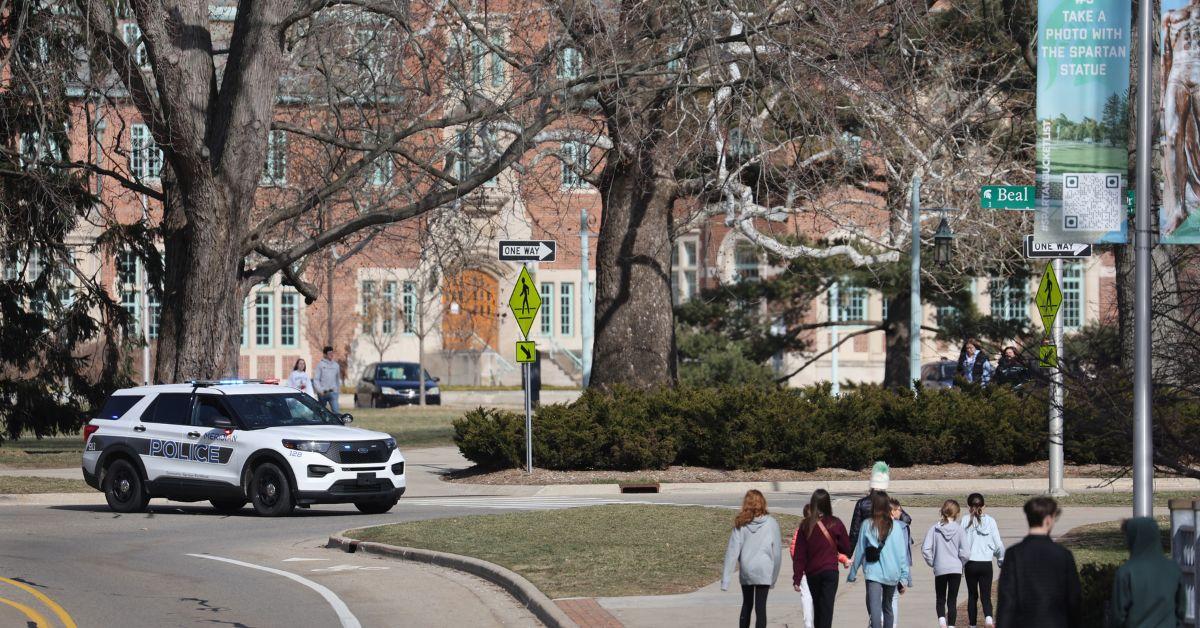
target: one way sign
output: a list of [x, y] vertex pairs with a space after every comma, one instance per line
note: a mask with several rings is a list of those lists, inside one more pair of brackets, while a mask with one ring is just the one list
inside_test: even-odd
[[1062, 258], [1066, 259], [1083, 258], [1089, 258], [1092, 254], [1092, 245], [1081, 243], [1058, 243], [1034, 242], [1034, 235], [1026, 235], [1024, 242], [1024, 253], [1026, 258], [1033, 259], [1047, 259]]
[[514, 261], [553, 262], [556, 258], [556, 241], [550, 240], [534, 240], [530, 241], [520, 240], [500, 240], [499, 245], [499, 261]]

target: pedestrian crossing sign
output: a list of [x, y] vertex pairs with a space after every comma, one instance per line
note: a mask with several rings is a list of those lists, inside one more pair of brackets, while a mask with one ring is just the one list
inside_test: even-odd
[[537, 290], [526, 268], [522, 267], [515, 287], [508, 303], [521, 330], [523, 337], [528, 338], [529, 331], [536, 316], [540, 310], [542, 302], [541, 296]]
[[532, 363], [536, 361], [537, 351], [535, 342], [531, 341], [516, 341], [516, 363]]
[[1049, 333], [1063, 301], [1063, 295], [1052, 263], [1046, 265], [1046, 268], [1041, 279], [1035, 301], [1043, 323], [1044, 330]]

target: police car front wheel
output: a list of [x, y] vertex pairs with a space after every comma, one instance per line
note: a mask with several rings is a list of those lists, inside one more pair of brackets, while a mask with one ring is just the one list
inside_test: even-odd
[[108, 467], [104, 476], [103, 488], [107, 502], [112, 510], [122, 513], [131, 513], [144, 511], [149, 501], [149, 497], [144, 484], [138, 471], [131, 463], [123, 459], [119, 459], [112, 462]]
[[294, 507], [294, 502], [291, 488], [286, 475], [277, 465], [269, 462], [262, 464], [255, 469], [250, 484], [250, 495], [252, 504], [257, 514], [272, 517], [285, 515], [290, 513]]

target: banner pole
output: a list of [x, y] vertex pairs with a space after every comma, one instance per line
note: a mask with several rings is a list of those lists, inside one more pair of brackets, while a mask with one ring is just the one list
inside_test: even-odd
[[1133, 516], [1153, 516], [1153, 462], [1151, 384], [1151, 338], [1150, 331], [1151, 309], [1151, 232], [1152, 172], [1151, 168], [1153, 121], [1152, 105], [1153, 39], [1152, 1], [1142, 0], [1139, 4], [1137, 104], [1136, 172], [1135, 267], [1134, 314], [1134, 415], [1133, 438]]

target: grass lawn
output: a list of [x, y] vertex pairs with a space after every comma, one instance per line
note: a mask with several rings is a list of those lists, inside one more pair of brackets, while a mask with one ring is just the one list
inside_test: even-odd
[[[1082, 565], [1091, 563], [1100, 564], [1104, 563], [1117, 564], [1123, 563], [1129, 556], [1125, 538], [1121, 530], [1121, 521], [1113, 521], [1082, 526], [1073, 529], [1060, 538], [1060, 542], [1074, 553], [1077, 564]], [[1163, 516], [1157, 518], [1162, 538], [1162, 546], [1166, 552], [1170, 550], [1170, 517]]]
[[353, 427], [386, 432], [395, 437], [400, 447], [424, 447], [452, 445], [453, 428], [451, 423], [466, 412], [460, 408], [447, 408], [440, 406], [401, 406], [396, 408], [377, 409], [359, 408], [347, 409], [354, 417]]
[[[350, 536], [364, 540], [472, 556], [507, 567], [525, 577], [552, 598], [585, 596], [660, 595], [692, 591], [718, 580], [734, 513], [724, 509], [654, 505], [607, 505], [549, 511], [474, 516], [388, 525], [353, 531]], [[795, 516], [777, 515], [783, 535], [789, 536], [799, 521]]]
[[75, 493], [94, 492], [82, 479], [67, 479], [15, 476], [0, 476], [0, 494], [68, 493]]
[[25, 438], [17, 441], [7, 440], [0, 444], [0, 468], [34, 468], [38, 469], [76, 467], [80, 467], [83, 443], [80, 435], [39, 439]]
[[[1078, 506], [1132, 506], [1132, 493], [1092, 492], [1094, 493], [1075, 493], [1057, 500], [1063, 507]], [[946, 499], [955, 499], [965, 508], [967, 495], [909, 495], [897, 494], [896, 497], [907, 507], [940, 507]], [[994, 493], [985, 495], [988, 507], [1021, 507], [1029, 499], [1036, 495], [1030, 494]], [[1155, 492], [1155, 506], [1165, 507], [1169, 499], [1196, 498], [1196, 492]]]

